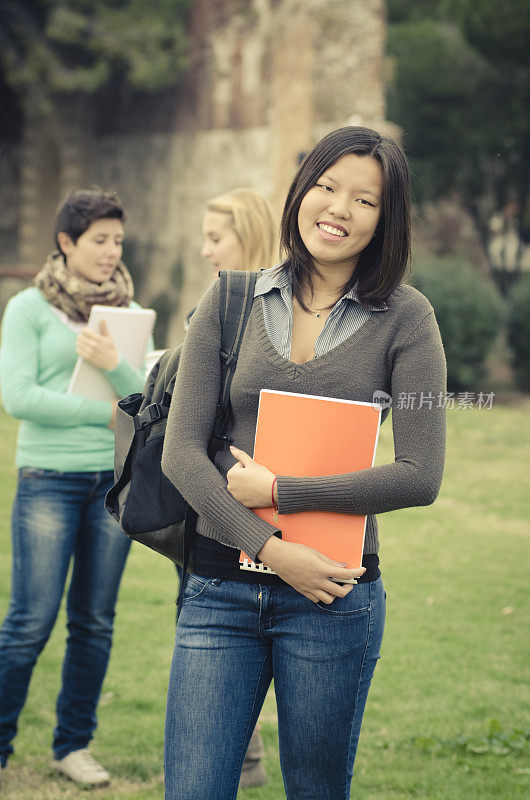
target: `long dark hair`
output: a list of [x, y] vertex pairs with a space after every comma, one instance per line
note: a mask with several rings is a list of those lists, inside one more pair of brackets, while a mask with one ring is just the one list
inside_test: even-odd
[[367, 128], [350, 126], [335, 130], [320, 140], [304, 159], [294, 178], [287, 196], [281, 223], [281, 250], [292, 276], [293, 294], [304, 309], [303, 292], [313, 288], [312, 278], [316, 271], [312, 258], [301, 238], [298, 225], [298, 212], [303, 198], [327, 169], [342, 157], [349, 154], [371, 156], [380, 164], [383, 176], [382, 203], [381, 213], [374, 237], [362, 252], [351, 278], [343, 289], [342, 294], [350, 290], [355, 283], [359, 299], [363, 305], [381, 306], [403, 279], [410, 254], [410, 211], [408, 167], [404, 153], [393, 140]]

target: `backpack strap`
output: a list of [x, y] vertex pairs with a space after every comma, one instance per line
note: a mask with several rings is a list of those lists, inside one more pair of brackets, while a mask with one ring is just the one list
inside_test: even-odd
[[217, 451], [222, 448], [227, 441], [226, 432], [230, 410], [230, 390], [237, 363], [241, 342], [252, 307], [254, 296], [254, 291], [258, 273], [246, 271], [222, 270], [219, 274], [220, 280], [219, 313], [221, 328], [221, 346], [220, 350], [221, 368], [221, 393], [217, 407], [212, 440], [210, 444], [210, 456], [213, 460]]
[[[230, 410], [230, 387], [237, 363], [241, 343], [253, 302], [257, 273], [231, 270], [224, 270], [219, 272], [220, 282], [219, 313], [221, 326], [221, 339], [220, 356], [222, 373], [220, 398], [216, 408], [214, 427], [208, 449], [208, 456], [214, 463], [216, 454], [231, 440], [226, 436], [226, 432]], [[181, 585], [177, 601], [177, 620], [182, 606], [184, 581], [192, 549], [198, 514], [188, 505], [185, 520], [183, 564]]]
[[219, 311], [222, 335], [220, 355], [222, 366], [222, 389], [220, 401], [222, 407], [226, 413], [229, 403], [229, 396], [231, 383], [239, 353], [240, 346], [253, 303], [257, 273], [248, 271], [223, 270], [219, 273], [220, 283]]

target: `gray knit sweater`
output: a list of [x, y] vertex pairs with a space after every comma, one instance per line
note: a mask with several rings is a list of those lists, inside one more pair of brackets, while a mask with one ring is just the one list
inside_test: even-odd
[[[278, 476], [278, 503], [280, 515], [309, 509], [368, 515], [364, 553], [378, 553], [377, 523], [374, 514], [401, 508], [431, 504], [437, 496], [442, 479], [445, 449], [445, 357], [434, 313], [426, 298], [412, 287], [402, 285], [388, 298], [388, 311], [375, 314], [343, 343], [305, 364], [296, 364], [280, 356], [270, 341], [264, 324], [261, 297], [254, 300], [231, 389], [233, 424], [229, 432], [236, 446], [252, 455], [260, 390], [264, 388], [359, 401], [372, 402], [375, 391], [382, 390], [392, 397], [395, 462], [347, 474], [309, 478]], [[207, 448], [220, 391], [220, 362], [219, 281], [207, 291], [191, 320], [181, 358], [167, 426], [162, 464], [164, 472], [199, 515], [197, 532], [244, 551], [254, 558], [268, 538], [278, 530], [234, 499], [226, 489], [226, 472], [236, 461], [227, 448], [218, 455], [215, 467], [208, 459]]]

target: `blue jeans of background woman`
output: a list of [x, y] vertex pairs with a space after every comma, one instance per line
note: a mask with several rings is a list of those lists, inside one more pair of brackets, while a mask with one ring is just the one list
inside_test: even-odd
[[166, 800], [235, 800], [244, 755], [272, 677], [277, 701], [280, 758], [287, 800], [348, 800], [354, 761], [367, 694], [380, 650], [385, 618], [385, 595], [381, 579], [356, 585], [346, 598], [338, 598], [330, 605], [314, 604], [289, 586], [258, 586], [235, 581], [204, 578], [192, 574], [187, 577], [182, 611], [179, 620], [167, 699], [165, 757]]
[[12, 514], [13, 561], [10, 605], [0, 631], [0, 759], [3, 766], [13, 751], [12, 741], [16, 733], [18, 717], [24, 705], [34, 665], [54, 626], [64, 589], [70, 563], [74, 559], [66, 603], [68, 634], [62, 672], [62, 685], [57, 701], [57, 722], [53, 744], [55, 758], [60, 759], [72, 751], [86, 747], [96, 727], [96, 709], [110, 654], [115, 608], [119, 586], [130, 544], [116, 523], [104, 509], [104, 497], [113, 482], [113, 471], [63, 473], [38, 469], [21, 469]]

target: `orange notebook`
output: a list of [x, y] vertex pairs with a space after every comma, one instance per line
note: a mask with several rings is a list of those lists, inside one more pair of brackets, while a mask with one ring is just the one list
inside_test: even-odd
[[[253, 458], [277, 475], [302, 476], [319, 476], [348, 473], [373, 466], [380, 425], [381, 407], [377, 404], [267, 390], [261, 390]], [[311, 511], [292, 514], [278, 515], [278, 523], [272, 523], [273, 508], [253, 509], [258, 516], [280, 528], [284, 540], [303, 544], [313, 547], [334, 560], [347, 564], [348, 568], [358, 568], [362, 561], [366, 517], [325, 511]], [[241, 551], [240, 568], [273, 574], [271, 569], [262, 564], [255, 564]]]

